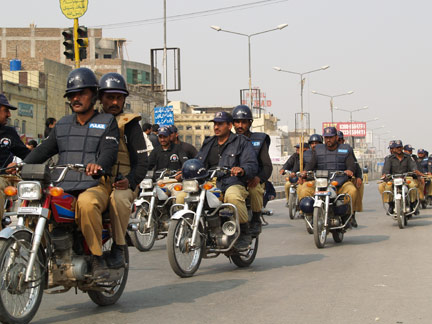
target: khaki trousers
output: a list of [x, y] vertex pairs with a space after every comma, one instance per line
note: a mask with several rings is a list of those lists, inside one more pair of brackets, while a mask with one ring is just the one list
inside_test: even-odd
[[[426, 184], [426, 193], [428, 196], [432, 196], [432, 182], [428, 182], [430, 183]], [[429, 180], [430, 178], [431, 180], [432, 176], [428, 176]]]
[[256, 186], [252, 188], [248, 188], [249, 196], [250, 196], [251, 206], [252, 212], [261, 212], [263, 207], [263, 199], [265, 188], [265, 183], [258, 183], [257, 186]]
[[358, 212], [362, 212], [363, 208], [362, 199], [363, 201], [364, 187], [364, 181], [362, 181], [360, 188], [358, 188], [356, 187], [358, 194], [358, 196], [356, 204], [354, 208], [354, 211]]
[[291, 182], [289, 181], [287, 181], [284, 186], [285, 190], [286, 199], [288, 202], [289, 198], [289, 190], [291, 186]]
[[[337, 194], [348, 194], [350, 195], [352, 200], [352, 205], [355, 212], [358, 202], [358, 196], [359, 194], [357, 189], [354, 184], [350, 181], [346, 181], [337, 191]], [[345, 203], [349, 203], [349, 200], [347, 199], [344, 200]]]
[[[314, 196], [315, 190], [315, 181], [307, 181], [302, 184], [298, 184], [297, 189], [297, 194], [299, 203], [303, 198], [311, 196]], [[310, 184], [312, 184], [312, 186], [307, 186], [308, 182]]]
[[102, 220], [102, 213], [107, 209], [111, 191], [110, 182], [106, 181], [102, 178], [100, 183], [96, 186], [88, 189], [78, 195], [76, 206], [76, 222], [81, 230], [92, 254], [98, 256], [102, 256], [102, 231], [103, 227]]
[[125, 237], [131, 211], [131, 206], [135, 198], [134, 192], [130, 189], [123, 190], [113, 189], [113, 190], [110, 196], [109, 210], [110, 220], [114, 242], [118, 245], [126, 245]]
[[12, 185], [10, 181], [9, 181], [5, 178], [1, 176], [0, 177], [0, 230], [2, 229], [2, 225], [1, 221], [3, 218], [5, 210], [4, 211], [4, 206], [6, 198], [6, 196], [4, 192], [4, 189], [8, 186]]
[[368, 174], [364, 173], [363, 174], [363, 183], [366, 183], [367, 185], [368, 181]]

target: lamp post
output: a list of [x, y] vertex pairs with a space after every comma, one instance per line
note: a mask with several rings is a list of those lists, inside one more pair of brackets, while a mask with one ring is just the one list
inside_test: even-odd
[[387, 131], [383, 133], [379, 133], [375, 135], [378, 137], [378, 150], [383, 157], [384, 155], [383, 151], [381, 151], [381, 136], [384, 135], [391, 133], [390, 131]]
[[376, 130], [385, 128], [385, 125], [382, 125], [382, 126], [370, 129], [371, 132], [372, 146], [374, 146], [373, 139], [374, 135], [374, 131]]
[[301, 108], [301, 125], [300, 146], [299, 150], [300, 156], [300, 171], [303, 171], [303, 149], [304, 137], [303, 133], [304, 129], [303, 120], [304, 113], [303, 112], [303, 92], [305, 80], [304, 75], [319, 71], [325, 70], [329, 68], [331, 66], [327, 65], [320, 68], [305, 72], [296, 72], [283, 69], [279, 67], [273, 67], [273, 69], [280, 72], [284, 72], [292, 74], [295, 74], [300, 76], [300, 81], [301, 87], [300, 86]]
[[355, 112], [357, 112], [363, 110], [368, 109], [368, 106], [364, 106], [364, 107], [358, 109], [350, 110], [343, 109], [336, 107], [333, 108], [336, 110], [338, 110], [342, 111], [347, 112], [350, 114], [350, 128], [351, 134], [352, 148], [354, 149], [355, 144], [354, 143], [354, 138], [352, 130], [352, 122], [353, 122], [352, 118], [352, 114]]
[[252, 88], [252, 79], [251, 58], [251, 39], [252, 37], [273, 31], [280, 30], [281, 30], [289, 25], [285, 23], [279, 25], [275, 28], [251, 34], [246, 34], [227, 30], [220, 28], [222, 27], [216, 26], [210, 26], [210, 29], [211, 28], [219, 32], [219, 31], [233, 34], [245, 37], [249, 38], [248, 39], [248, 54], [249, 86], [249, 90], [250, 108], [253, 109]]
[[332, 126], [334, 121], [333, 117], [334, 101], [332, 100], [336, 97], [341, 97], [339, 96], [349, 95], [354, 93], [354, 91], [348, 91], [348, 92], [336, 95], [331, 95], [320, 93], [316, 91], [312, 91], [313, 94], [319, 95], [327, 97], [331, 98], [330, 99], [330, 104], [331, 116], [331, 120]]

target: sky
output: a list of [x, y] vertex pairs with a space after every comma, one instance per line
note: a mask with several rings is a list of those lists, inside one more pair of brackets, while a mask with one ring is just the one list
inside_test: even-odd
[[[432, 42], [430, 42], [432, 2], [424, 0], [403, 1], [399, 0], [278, 0], [240, 10], [226, 10], [210, 15], [197, 15], [191, 18], [167, 22], [167, 47], [179, 47], [181, 51], [181, 73], [182, 91], [169, 93], [169, 100], [178, 100], [197, 105], [238, 105], [239, 91], [248, 87], [248, 55], [247, 38], [213, 30], [209, 26], [216, 25], [228, 30], [246, 34], [250, 34], [274, 28], [281, 23], [288, 23], [287, 28], [251, 37], [252, 85], [258, 86], [272, 104], [267, 110], [279, 118], [279, 125], [288, 125], [292, 131], [295, 125], [295, 113], [300, 113], [300, 76], [276, 71], [273, 66], [300, 73], [330, 65], [329, 69], [306, 75], [304, 94], [304, 111], [310, 113], [311, 127], [321, 130], [321, 123], [330, 121], [329, 98], [311, 94], [312, 90], [331, 95], [354, 91], [352, 95], [335, 98], [335, 106], [342, 109], [353, 110], [368, 106], [366, 110], [353, 113], [353, 120], [360, 121], [378, 120], [366, 124], [385, 140], [399, 139], [417, 149], [424, 148], [432, 152], [432, 144], [429, 139], [431, 115], [429, 106], [432, 99], [430, 76], [432, 71]], [[159, 20], [151, 24], [143, 21], [163, 17], [163, 0], [89, 0], [88, 10], [80, 20], [80, 25], [91, 27], [103, 26], [103, 37], [122, 37], [128, 40], [126, 47], [127, 59], [149, 64], [151, 48], [163, 47], [163, 24]], [[15, 0], [8, 3], [8, 14], [2, 17], [1, 27], [28, 27], [31, 22], [40, 27], [70, 27], [74, 23], [61, 13], [59, 1], [41, 1]], [[167, 17], [257, 2], [259, 0], [167, 0]], [[348, 121], [350, 113], [334, 110], [334, 121]], [[118, 25], [134, 21], [142, 23]], [[375, 146], [379, 146], [375, 136]]]

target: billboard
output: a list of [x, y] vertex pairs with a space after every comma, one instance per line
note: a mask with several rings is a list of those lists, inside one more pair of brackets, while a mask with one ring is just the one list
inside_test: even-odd
[[174, 119], [173, 106], [169, 106], [165, 107], [155, 107], [154, 110], [154, 122], [155, 124], [159, 124], [160, 127], [165, 126], [173, 125], [174, 123]]
[[366, 135], [366, 122], [333, 122], [335, 123], [327, 122], [323, 122], [322, 124], [322, 128], [324, 131], [324, 128], [332, 126], [336, 127], [338, 131], [342, 131], [345, 137], [346, 136], [361, 137], [365, 137]]

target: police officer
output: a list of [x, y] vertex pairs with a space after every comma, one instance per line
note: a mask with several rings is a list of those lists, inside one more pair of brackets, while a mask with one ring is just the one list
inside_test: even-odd
[[232, 115], [233, 117], [233, 122], [236, 134], [244, 135], [250, 139], [255, 152], [256, 153], [259, 167], [257, 175], [248, 181], [247, 186], [251, 202], [252, 218], [250, 225], [250, 233], [257, 236], [261, 231], [261, 216], [263, 205], [263, 199], [265, 188], [265, 182], [270, 178], [273, 169], [271, 160], [269, 155], [270, 137], [264, 133], [250, 131], [253, 121], [253, 116], [249, 107], [245, 105], [239, 105], [233, 109]]
[[358, 193], [354, 185], [348, 178], [354, 176], [355, 168], [356, 170], [355, 160], [352, 148], [348, 145], [344, 144], [339, 144], [338, 141], [337, 131], [335, 127], [326, 127], [323, 134], [325, 144], [316, 145], [310, 161], [306, 166], [305, 171], [318, 170], [339, 171], [344, 171], [345, 176], [338, 178], [338, 182], [343, 184], [337, 187], [337, 194], [349, 194], [352, 200], [352, 206], [355, 207], [357, 202]]
[[181, 149], [189, 160], [195, 158], [198, 152], [196, 148], [192, 145], [186, 142], [184, 142], [180, 141], [177, 127], [175, 125], [171, 125], [169, 126], [168, 126], [170, 133], [171, 131], [170, 137], [170, 141], [175, 144], [179, 145]]
[[[382, 180], [388, 175], [397, 174], [401, 174], [409, 172], [414, 172], [421, 176], [421, 172], [417, 170], [417, 165], [413, 159], [409, 155], [402, 152], [403, 144], [401, 140], [395, 140], [391, 147], [394, 153], [386, 159], [384, 165], [382, 172]], [[390, 185], [385, 181], [379, 184], [378, 189], [382, 197], [384, 203], [389, 203], [389, 212], [391, 215], [394, 211], [394, 204], [393, 197], [387, 194], [383, 195], [383, 191], [392, 191], [392, 185]], [[410, 195], [411, 209], [416, 205], [416, 198], [415, 191], [411, 190]], [[411, 180], [408, 184], [409, 188], [418, 188], [418, 183], [411, 178]], [[416, 215], [418, 212], [416, 210]]]
[[102, 253], [102, 213], [108, 206], [111, 189], [109, 181], [104, 178], [98, 179], [92, 178], [102, 169], [110, 172], [117, 159], [119, 132], [115, 118], [112, 114], [104, 114], [98, 113], [94, 106], [98, 98], [97, 92], [99, 84], [94, 73], [89, 68], [79, 68], [70, 72], [67, 78], [67, 82], [65, 96], [68, 100], [73, 113], [64, 117], [58, 121], [47, 139], [38, 146], [24, 159], [25, 163], [35, 164], [42, 163], [55, 154], [59, 154], [59, 164], [69, 164], [82, 163], [87, 165], [85, 174], [80, 172], [70, 171], [66, 174], [64, 181], [59, 184], [64, 190], [77, 196], [76, 207], [76, 221], [82, 232], [93, 256], [92, 261], [92, 269], [94, 278], [105, 278], [109, 276]]
[[[425, 183], [424, 178], [420, 177], [414, 176], [414, 181], [415, 183], [416, 181], [418, 190], [419, 196], [420, 201], [424, 201], [424, 189]], [[403, 153], [407, 154], [408, 155], [414, 160], [417, 165], [417, 169], [421, 171], [421, 167], [419, 163], [417, 155], [416, 155], [412, 153], [414, 148], [409, 144], [403, 146]], [[417, 210], [416, 212], [416, 216], [418, 214]]]
[[123, 111], [126, 98], [129, 94], [125, 80], [119, 73], [107, 73], [100, 78], [99, 85], [99, 98], [104, 112], [115, 116], [118, 126], [120, 135], [119, 140], [119, 148], [117, 160], [112, 170], [112, 175], [115, 179], [112, 185], [113, 190], [110, 196], [109, 210], [114, 242], [112, 245], [110, 254], [106, 261], [109, 267], [114, 268], [121, 268], [124, 264], [124, 250], [126, 247], [125, 237], [130, 215], [131, 206], [135, 197], [134, 192], [137, 186], [145, 176], [147, 169], [147, 159], [146, 146], [141, 128], [139, 124], [140, 115], [132, 113], [126, 113]]
[[[4, 94], [0, 94], [0, 168], [4, 168], [13, 161], [15, 155], [22, 159], [24, 159], [31, 151], [26, 147], [13, 127], [7, 126], [8, 120], [11, 115], [10, 110], [17, 110], [16, 107], [11, 105]], [[4, 189], [13, 184], [4, 176], [0, 176], [0, 229], [2, 228], [1, 221], [4, 214], [4, 208], [5, 198]], [[5, 174], [5, 172], [1, 172], [0, 174]]]
[[[355, 212], [361, 212], [362, 210], [362, 203], [364, 190], [363, 173], [354, 152], [353, 152], [355, 163], [356, 168], [354, 173], [354, 177], [352, 180], [354, 184], [358, 191], [358, 196], [356, 205], [354, 207], [354, 214], [351, 219], [351, 225], [354, 227], [358, 227], [355, 216]], [[340, 144], [344, 144], [345, 142], [344, 135], [342, 131], [338, 131], [338, 143]]]
[[431, 176], [427, 175], [428, 171], [428, 166], [429, 160], [425, 150], [423, 149], [418, 149], [417, 154], [417, 164], [419, 171], [426, 175], [427, 179], [424, 180], [424, 182], [420, 183], [420, 193], [421, 193], [420, 197], [421, 203], [423, 208], [426, 208], [427, 204], [425, 199], [425, 195], [428, 196], [432, 195], [431, 188], [431, 184], [430, 177]]
[[249, 230], [248, 215], [245, 200], [248, 195], [246, 188], [249, 181], [257, 175], [258, 171], [258, 165], [257, 156], [249, 139], [245, 136], [232, 133], [233, 120], [231, 114], [224, 112], [217, 112], [213, 120], [211, 120], [214, 124], [214, 131], [215, 135], [205, 140], [201, 149], [198, 153], [197, 159], [201, 160], [207, 169], [218, 166], [231, 168], [231, 176], [225, 177], [217, 180], [217, 187], [221, 189], [224, 194], [224, 202], [232, 204], [236, 206], [238, 212], [240, 224], [240, 236], [234, 246], [239, 250], [243, 250], [247, 249], [251, 242], [251, 236]]

